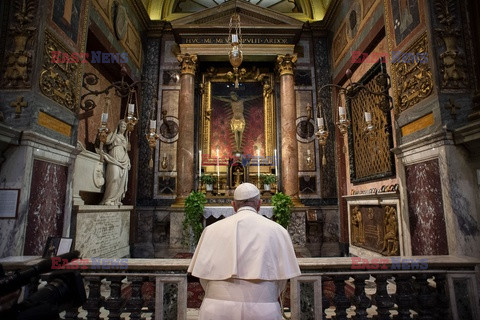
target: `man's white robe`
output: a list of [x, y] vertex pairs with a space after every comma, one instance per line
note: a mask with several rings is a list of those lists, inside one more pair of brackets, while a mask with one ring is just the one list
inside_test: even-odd
[[289, 234], [282, 226], [258, 214], [253, 207], [241, 207], [237, 213], [225, 219], [219, 221], [205, 228], [200, 239], [188, 270], [194, 276], [200, 278], [201, 283], [206, 292], [205, 298], [200, 309], [199, 320], [215, 320], [219, 319], [240, 320], [254, 319], [271, 320], [281, 319], [281, 312], [278, 300], [279, 294], [285, 288], [286, 280], [301, 275]]

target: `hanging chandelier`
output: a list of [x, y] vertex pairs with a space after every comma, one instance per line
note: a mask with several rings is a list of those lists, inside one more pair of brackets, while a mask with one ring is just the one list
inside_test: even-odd
[[235, 11], [230, 18], [229, 27], [229, 32], [228, 41], [231, 45], [231, 49], [228, 54], [230, 63], [233, 67], [235, 78], [235, 87], [238, 88], [239, 76], [239, 68], [243, 60], [243, 54], [241, 50], [242, 40], [241, 28], [240, 21], [240, 15]]

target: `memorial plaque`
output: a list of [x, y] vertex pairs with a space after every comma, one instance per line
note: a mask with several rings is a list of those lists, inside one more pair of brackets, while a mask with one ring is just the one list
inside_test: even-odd
[[40, 111], [38, 117], [38, 124], [42, 126], [57, 132], [66, 136], [69, 137], [71, 136], [71, 131], [72, 127], [68, 124], [49, 115], [45, 113]]
[[352, 245], [364, 248], [387, 256], [394, 255], [399, 255], [399, 250], [398, 221], [396, 205], [378, 206], [350, 205], [350, 237]]
[[[118, 209], [115, 211], [106, 211], [104, 206], [89, 206], [99, 208], [98, 210], [86, 212], [80, 209], [77, 215], [76, 237], [75, 242], [75, 249], [80, 251], [81, 256], [91, 258], [95, 257], [108, 258], [120, 258], [128, 255], [129, 249], [130, 213], [130, 209]], [[88, 206], [78, 206], [81, 208], [90, 207]]]

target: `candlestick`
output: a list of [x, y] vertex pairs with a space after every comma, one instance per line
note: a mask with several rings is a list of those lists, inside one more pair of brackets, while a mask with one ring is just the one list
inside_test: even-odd
[[370, 122], [371, 120], [371, 113], [369, 112], [365, 112], [364, 114], [365, 120], [366, 122]]
[[219, 191], [219, 183], [220, 179], [219, 174], [219, 149], [218, 146], [216, 150], [217, 162], [217, 188]]
[[201, 174], [202, 160], [202, 152], [203, 151], [199, 150], [199, 178], [201, 178]]
[[108, 113], [102, 113], [101, 120], [102, 123], [106, 123], [108, 119]]
[[275, 164], [274, 162], [275, 166], [275, 175], [278, 179], [278, 172], [277, 157], [277, 151], [278, 150], [274, 149], [274, 158]]
[[260, 149], [257, 149], [257, 160], [258, 158], [257, 165], [257, 171], [258, 181], [260, 181]]
[[128, 106], [128, 113], [129, 113], [133, 114], [134, 112], [135, 104], [133, 104], [129, 103]]
[[317, 119], [317, 125], [320, 129], [320, 127], [324, 127], [324, 118], [322, 117], [318, 118]]

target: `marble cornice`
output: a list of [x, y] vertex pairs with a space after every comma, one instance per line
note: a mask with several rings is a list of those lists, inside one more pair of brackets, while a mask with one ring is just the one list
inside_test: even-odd
[[410, 142], [402, 144], [395, 148], [392, 148], [391, 151], [395, 153], [399, 157], [403, 157], [407, 155], [407, 154], [416, 153], [429, 149], [446, 145], [454, 145], [453, 137], [453, 133], [443, 128], [441, 131], [430, 134]]
[[20, 141], [21, 133], [20, 131], [12, 127], [2, 124], [0, 124], [0, 142], [2, 142], [15, 145], [19, 145]]
[[60, 141], [46, 136], [39, 133], [27, 130], [21, 133], [20, 141], [20, 145], [33, 147], [34, 148], [38, 148], [40, 145], [51, 148], [58, 151], [62, 151], [66, 153], [71, 154], [75, 153], [76, 147], [70, 144], [65, 143]]
[[456, 144], [460, 144], [470, 142], [477, 140], [480, 140], [480, 120], [473, 122], [466, 125], [462, 127], [455, 129], [453, 134], [454, 136], [454, 140]]

